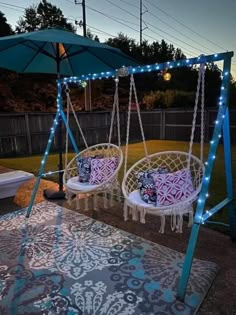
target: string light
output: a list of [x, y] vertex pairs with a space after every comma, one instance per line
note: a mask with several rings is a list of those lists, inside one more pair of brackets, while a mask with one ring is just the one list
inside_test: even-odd
[[[212, 62], [212, 61], [216, 62], [221, 60], [225, 61], [227, 58], [231, 58], [233, 54], [232, 52], [226, 52], [226, 53], [204, 56], [202, 55], [195, 58], [191, 58], [183, 60], [166, 62], [167, 63], [156, 63], [152, 65], [145, 65], [134, 67], [128, 67], [128, 74], [133, 73], [140, 73], [154, 71], [158, 71], [161, 73], [168, 68], [186, 67], [191, 67], [196, 64]], [[111, 77], [115, 77], [118, 70], [115, 70], [98, 73], [90, 73], [85, 75], [77, 76], [79, 77], [63, 78], [58, 80], [58, 91], [57, 102], [58, 114], [57, 116], [58, 118], [62, 109], [61, 83], [70, 82], [76, 83], [79, 82], [81, 86], [83, 86], [83, 82], [92, 79], [92, 80], [106, 78]], [[215, 146], [220, 140], [216, 139], [221, 137], [218, 130], [218, 125], [211, 144], [212, 145], [208, 164], [208, 161], [204, 162], [207, 167], [209, 163], [209, 171], [213, 163], [213, 160], [217, 157], [213, 154], [214, 152]], [[218, 103], [220, 107], [226, 102], [226, 93], [228, 89], [227, 82], [227, 76], [229, 76], [229, 72], [225, 70], [223, 77], [223, 84], [225, 84], [221, 86], [221, 95]], [[204, 205], [205, 199], [209, 197], [209, 194], [204, 192], [198, 200], [200, 211], [202, 211], [201, 207]], [[57, 123], [57, 118], [52, 129], [48, 143], [49, 148], [52, 141]], [[203, 216], [197, 214], [196, 218], [200, 223], [204, 224], [204, 220]], [[206, 181], [203, 184], [207, 186], [211, 176], [206, 176], [202, 179]], [[220, 119], [215, 121], [216, 126], [223, 121], [222, 120], [226, 115], [222, 115]], [[44, 158], [41, 163], [44, 164], [46, 160], [45, 159], [48, 154], [48, 149], [45, 153]], [[211, 171], [206, 174], [211, 175]], [[206, 214], [211, 214], [208, 210]], [[49, 174], [52, 174], [51, 170]]]
[[[148, 72], [153, 71], [160, 70], [164, 70], [168, 64], [168, 68], [172, 68], [189, 65], [191, 66], [195, 64], [203, 63], [212, 62], [212, 60], [216, 61], [225, 60], [225, 58], [229, 56], [231, 57], [232, 56], [232, 52], [226, 52], [224, 53], [205, 56], [203, 55], [193, 58], [185, 59], [177, 61], [171, 61], [163, 63], [157, 63], [140, 67], [141, 66], [133, 67], [129, 67], [128, 71], [130, 72], [128, 73], [141, 73], [145, 71], [147, 69]], [[115, 74], [117, 70], [113, 70], [115, 71], [110, 71], [98, 73], [91, 73], [84, 75], [84, 74], [79, 77], [72, 77], [72, 82], [75, 82], [81, 79], [84, 80], [88, 80], [98, 78], [103, 78], [109, 76], [115, 75]], [[60, 82], [68, 80], [68, 78], [65, 78], [57, 80]], [[229, 73], [227, 70], [224, 74], [226, 77]], [[224, 90], [224, 87], [222, 87], [222, 90]]]

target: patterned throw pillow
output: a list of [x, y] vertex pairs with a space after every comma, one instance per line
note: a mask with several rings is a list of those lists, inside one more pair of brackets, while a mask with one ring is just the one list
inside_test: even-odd
[[157, 173], [159, 174], [168, 173], [169, 169], [166, 167], [159, 167], [161, 168], [149, 170], [144, 172], [137, 172], [136, 177], [138, 182], [138, 186], [140, 193], [141, 199], [147, 203], [156, 205], [157, 197], [155, 183], [153, 178], [152, 175]]
[[183, 169], [173, 173], [161, 174], [156, 174], [152, 175], [153, 179], [155, 183], [157, 197], [156, 204], [158, 206], [163, 205], [168, 206], [173, 204], [184, 200], [190, 196], [194, 190], [190, 171], [187, 169]]
[[89, 182], [91, 184], [99, 184], [107, 180], [115, 171], [118, 165], [118, 161], [116, 157], [112, 157], [110, 158], [92, 159], [91, 164], [91, 172]]
[[83, 157], [77, 158], [77, 165], [79, 177], [78, 181], [84, 183], [88, 183], [90, 178], [91, 170], [91, 161], [94, 159], [104, 158], [102, 154], [98, 154], [96, 155], [87, 157]]
[[87, 157], [83, 158], [78, 158], [77, 160], [77, 164], [79, 176], [79, 182], [80, 182], [84, 183], [89, 182], [91, 171], [91, 161], [96, 157]]

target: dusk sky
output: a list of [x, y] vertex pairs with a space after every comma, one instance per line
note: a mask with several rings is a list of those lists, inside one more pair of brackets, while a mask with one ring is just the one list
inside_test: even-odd
[[[143, 0], [143, 28], [148, 27], [143, 32], [143, 39], [150, 42], [163, 39], [168, 43], [172, 43], [175, 48], [180, 47], [187, 57], [199, 56], [201, 54], [208, 54], [217, 53], [225, 51], [236, 51], [236, 0], [177, 0]], [[86, 0], [86, 15], [88, 28], [103, 41], [109, 37], [116, 36], [120, 32], [139, 41], [139, 8], [140, 0]], [[4, 0], [0, 2], [0, 9], [5, 15], [8, 21], [14, 29], [17, 21], [23, 14], [25, 8], [33, 4], [36, 4], [40, 1], [24, 0]], [[74, 0], [51, 0], [50, 2], [58, 7], [62, 10], [65, 17], [71, 22], [82, 20], [82, 9], [81, 5], [75, 5]], [[236, 59], [234, 56], [232, 66], [232, 73], [236, 78]], [[78, 27], [77, 33], [82, 35], [82, 28]]]

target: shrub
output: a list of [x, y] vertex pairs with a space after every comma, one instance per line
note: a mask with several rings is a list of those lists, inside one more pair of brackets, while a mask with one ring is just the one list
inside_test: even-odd
[[164, 91], [152, 91], [144, 96], [142, 101], [145, 105], [146, 103], [146, 109], [148, 110], [158, 108], [182, 107], [191, 107], [194, 105], [195, 93], [193, 92], [189, 92], [177, 90], [168, 90]]

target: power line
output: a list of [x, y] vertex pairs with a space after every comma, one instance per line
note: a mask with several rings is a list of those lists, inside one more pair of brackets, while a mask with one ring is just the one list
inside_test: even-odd
[[87, 5], [87, 8], [104, 16], [114, 21], [127, 27], [130, 29], [134, 30], [134, 31], [139, 33], [139, 30], [136, 29], [120, 21], [115, 18], [113, 18], [110, 16], [102, 12]]
[[137, 19], [139, 19], [139, 17], [138, 17], [134, 14], [128, 11], [121, 7], [109, 0], [104, 0], [107, 2], [118, 8], [123, 11], [136, 18]]
[[[193, 52], [185, 48], [180, 47], [178, 44], [172, 41], [175, 45], [179, 46], [181, 49], [189, 54], [189, 56], [193, 57], [196, 56], [196, 53]], [[150, 38], [156, 41], [157, 41], [155, 38], [150, 35], [146, 34], [145, 35], [145, 36]], [[162, 36], [156, 32], [152, 30], [152, 32], [153, 32], [159, 36]]]
[[[201, 51], [200, 49], [193, 46], [184, 41], [179, 39], [172, 35], [167, 32], [166, 32], [146, 21], [144, 21], [146, 24], [151, 26], [169, 36], [181, 42], [190, 47], [194, 48], [196, 50]], [[137, 19], [140, 19], [137, 16], [132, 13], [131, 13], [125, 9], [115, 4], [111, 1], [110, 0], [106, 0], [104, 1], [108, 2], [121, 10], [134, 17]], [[161, 35], [152, 30], [153, 32], [154, 34], [155, 32], [158, 36], [162, 36]], [[185, 48], [183, 49], [187, 51], [187, 49]], [[175, 45], [177, 44], [172, 41]], [[153, 37], [150, 37], [149, 35], [149, 37], [153, 39]], [[147, 33], [146, 36], [148, 36]], [[176, 45], [179, 46], [179, 44]], [[138, 32], [137, 29], [136, 31]], [[155, 38], [154, 40], [156, 40]], [[191, 53], [192, 55], [192, 52]]]
[[138, 25], [140, 24], [132, 22], [125, 19], [124, 19], [110, 15], [112, 17], [118, 20], [131, 24], [136, 26], [140, 26]]
[[226, 49], [222, 47], [216, 43], [210, 40], [201, 34], [190, 28], [190, 27], [176, 19], [176, 18], [172, 16], [168, 13], [156, 5], [155, 5], [148, 0], [144, 0], [148, 3], [155, 8], [160, 11], [167, 16], [173, 19], [174, 21], [183, 26], [200, 37], [203, 38], [214, 45], [221, 49], [225, 50]]
[[176, 30], [176, 28], [171, 25], [163, 20], [158, 16], [154, 14], [148, 10], [147, 13], [154, 17], [159, 21], [161, 21], [161, 22], [177, 32], [178, 33], [187, 38], [193, 42], [199, 45], [201, 45], [201, 47], [205, 48], [211, 52], [215, 52], [214, 51], [203, 45], [198, 42], [189, 36], [178, 30]]
[[[147, 24], [148, 26], [148, 24], [164, 33], [171, 37], [176, 39], [176, 40], [180, 41], [186, 45], [195, 49], [196, 49], [201, 52], [201, 49], [195, 47], [182, 40], [179, 39], [172, 35], [167, 32], [164, 31], [157, 27], [150, 24], [149, 22], [145, 21], [143, 21]], [[104, 0], [107, 2], [108, 2], [121, 10], [134, 17], [137, 19], [140, 19], [137, 16], [132, 13], [121, 7], [109, 0]], [[169, 16], [165, 11], [159, 8], [160, 11], [163, 12], [161, 11], [165, 12], [165, 14]], [[203, 36], [199, 34], [196, 32], [198, 35], [199, 36], [203, 37]], [[157, 8], [158, 8], [158, 7], [152, 4], [150, 5], [152, 5]], [[122, 2], [128, 3], [124, 0]], [[174, 20], [178, 21], [177, 19], [173, 18]], [[151, 3], [147, 0], [145, 0], [149, 3]], [[184, 25], [183, 23], [179, 22], [179, 23]], [[185, 26], [186, 27], [190, 29], [192, 31], [189, 27]], [[182, 48], [178, 45], [182, 50], [183, 48]], [[205, 47], [201, 45], [199, 45], [202, 47]], [[184, 49], [184, 50], [188, 51], [185, 48]], [[137, 6], [132, 5], [135, 7]], [[223, 49], [224, 51], [224, 48], [220, 48]], [[135, 30], [136, 32], [138, 31], [136, 30]], [[158, 34], [159, 36], [161, 35], [159, 34]], [[207, 48], [208, 50], [210, 49], [208, 48]], [[207, 40], [209, 41], [208, 38]], [[233, 62], [232, 63], [233, 65]]]
[[93, 26], [87, 24], [89, 28], [94, 29], [98, 31], [103, 34], [110, 36], [114, 38], [117, 36], [115, 35], [113, 35], [104, 31]]
[[[152, 27], [153, 27], [158, 30], [171, 37], [183, 43], [192, 48], [201, 52], [201, 50], [200, 49], [196, 47], [191, 45], [192, 44], [189, 44], [186, 42], [165, 31], [164, 31], [159, 28], [148, 22], [146, 22], [146, 24], [151, 26]], [[152, 32], [156, 33], [155, 32], [155, 31], [152, 30]]]
[[[202, 38], [203, 38], [209, 42], [216, 46], [224, 51], [225, 49], [207, 38], [199, 33], [193, 30], [189, 27], [183, 23], [179, 21], [175, 18], [162, 9], [158, 7], [159, 6], [153, 4], [148, 1], [150, 0], [144, 0], [158, 10], [160, 11], [167, 16], [171, 18], [178, 23], [188, 29], [192, 32], [196, 34]], [[172, 26], [162, 20], [158, 17], [156, 16], [152, 13], [148, 11], [148, 13], [154, 16], [161, 21], [169, 26], [174, 29]], [[200, 43], [201, 47], [206, 48], [211, 52], [215, 52], [214, 51], [201, 44]], [[231, 63], [232, 67], [236, 66], [236, 64], [232, 59]], [[188, 36], [183, 34], [184, 36], [188, 38]], [[196, 41], [190, 38], [193, 41], [197, 43]], [[178, 31], [178, 32], [182, 34], [182, 32]]]
[[129, 5], [138, 9], [139, 9], [139, 7], [124, 0], [120, 0], [120, 1]]
[[1, 7], [13, 10], [19, 12], [24, 12], [22, 10], [15, 8], [5, 5], [0, 4], [0, 8]]
[[10, 4], [3, 2], [0, 1], [0, 4], [7, 5], [12, 7], [21, 8], [19, 9], [24, 9], [26, 8], [16, 5]]

